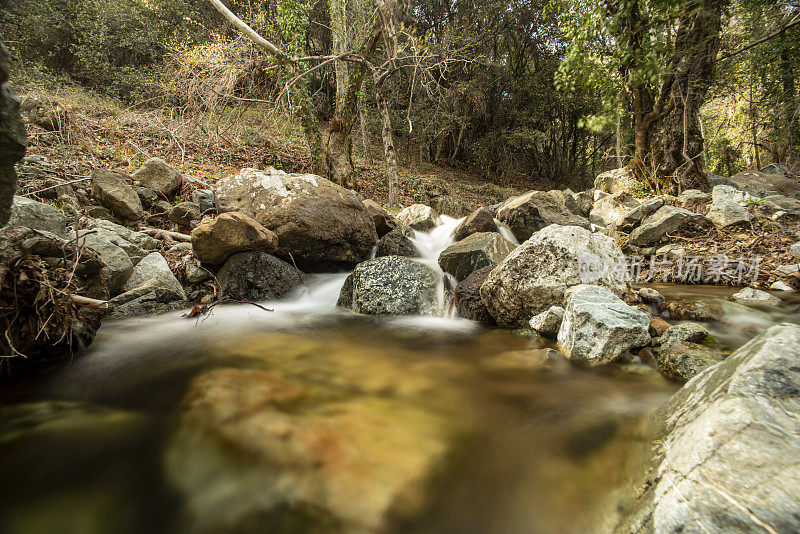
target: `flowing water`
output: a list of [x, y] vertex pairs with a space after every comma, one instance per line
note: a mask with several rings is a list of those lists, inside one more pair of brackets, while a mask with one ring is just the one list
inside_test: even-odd
[[[89, 352], [35, 390], [0, 407], [0, 532], [17, 534], [66, 533], [384, 532], [513, 534], [607, 532], [634, 494], [633, 483], [648, 450], [645, 417], [678, 388], [644, 365], [621, 365], [587, 370], [553, 357], [541, 342], [451, 317], [364, 317], [336, 310], [335, 303], [347, 273], [314, 275], [287, 300], [265, 304], [273, 313], [244, 305], [215, 308], [212, 314], [197, 320], [180, 318], [180, 314], [105, 324]], [[446, 218], [443, 225], [414, 239], [432, 267], [458, 220]], [[757, 317], [772, 321], [796, 316], [796, 305]], [[727, 344], [739, 343], [736, 332], [717, 331]]]

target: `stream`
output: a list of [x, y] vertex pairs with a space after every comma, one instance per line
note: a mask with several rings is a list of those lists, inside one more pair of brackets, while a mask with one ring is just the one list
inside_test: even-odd
[[[647, 415], [680, 387], [644, 364], [623, 364], [588, 370], [551, 356], [546, 342], [479, 325], [444, 312], [441, 317], [368, 317], [337, 310], [335, 304], [347, 273], [309, 275], [307, 283], [284, 301], [264, 303], [272, 312], [245, 305], [220, 306], [203, 318], [186, 319], [177, 314], [105, 323], [88, 353], [28, 392], [0, 402], [0, 532], [11, 534], [67, 533], [376, 532], [523, 534], [609, 532], [635, 495], [634, 484], [648, 453]], [[741, 308], [726, 310], [726, 326], [713, 326], [710, 333], [727, 349], [735, 349], [751, 336], [742, 324], [762, 326], [782, 321], [800, 322], [796, 300], [778, 309], [744, 313]], [[414, 238], [426, 264], [438, 269], [437, 260], [459, 220], [443, 217], [443, 224]], [[669, 285], [653, 286], [669, 298], [726, 299], [733, 289]], [[449, 310], [441, 286], [442, 310]]]

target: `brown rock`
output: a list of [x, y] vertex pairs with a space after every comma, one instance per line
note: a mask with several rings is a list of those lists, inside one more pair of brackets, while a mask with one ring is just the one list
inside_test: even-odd
[[666, 330], [672, 326], [672, 325], [663, 319], [653, 315], [650, 319], [650, 323], [649, 330], [651, 337], [660, 337]]
[[367, 212], [373, 219], [378, 236], [382, 237], [389, 233], [393, 229], [397, 226], [397, 224], [393, 217], [386, 212], [378, 203], [370, 199], [363, 200], [363, 203]]
[[488, 324], [495, 324], [495, 320], [490, 314], [480, 295], [480, 288], [494, 267], [488, 266], [483, 268], [476, 270], [456, 286], [454, 294], [454, 300], [457, 312], [460, 317]]
[[254, 219], [236, 211], [222, 214], [214, 219], [205, 219], [191, 232], [193, 253], [201, 262], [217, 265], [224, 263], [229, 257], [236, 253], [246, 251], [256, 251], [268, 253], [274, 253], [277, 248], [278, 240], [276, 234], [265, 228]]
[[497, 232], [497, 227], [494, 221], [494, 215], [486, 207], [481, 207], [473, 212], [454, 229], [453, 236], [455, 241], [460, 241], [472, 234], [482, 232]]

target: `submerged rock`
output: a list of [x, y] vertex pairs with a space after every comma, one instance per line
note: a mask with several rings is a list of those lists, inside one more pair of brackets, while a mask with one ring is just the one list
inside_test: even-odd
[[453, 300], [459, 317], [493, 325], [495, 322], [481, 298], [480, 292], [480, 288], [492, 270], [494, 266], [487, 266], [475, 271], [457, 285], [454, 291]]
[[565, 291], [570, 287], [583, 283], [592, 283], [606, 287], [619, 294], [626, 288], [626, 283], [615, 270], [617, 266], [624, 265], [624, 255], [615, 240], [602, 234], [594, 234], [582, 227], [551, 225], [535, 234], [509, 254], [504, 261], [493, 270], [481, 288], [481, 296], [493, 316], [501, 326], [519, 326], [527, 324], [531, 317], [563, 302]]
[[303, 275], [293, 266], [282, 260], [264, 252], [243, 252], [232, 255], [218, 273], [216, 277], [220, 286], [221, 297], [242, 300], [258, 301], [263, 300], [274, 300], [282, 298], [299, 285], [303, 283]]
[[622, 358], [632, 349], [645, 346], [650, 342], [649, 329], [650, 320], [646, 313], [639, 309], [626, 304], [609, 290], [598, 286], [585, 286], [576, 289], [569, 298], [557, 337], [560, 344], [569, 359], [593, 365], [598, 365], [613, 362]]
[[214, 265], [219, 265], [223, 263], [234, 254], [245, 251], [255, 251], [269, 253], [273, 253], [277, 250], [278, 242], [277, 236], [271, 231], [266, 229], [254, 219], [242, 213], [236, 212], [229, 212], [222, 214], [215, 218], [204, 219], [191, 233], [192, 250], [195, 256], [202, 262]]
[[509, 199], [499, 207], [497, 214], [497, 219], [508, 227], [519, 241], [527, 240], [536, 232], [552, 224], [567, 226], [576, 226], [588, 229], [590, 225], [589, 221], [585, 218], [572, 212], [565, 204], [564, 195], [559, 191], [531, 191], [523, 195]]
[[447, 247], [440, 255], [438, 261], [443, 271], [451, 274], [460, 282], [476, 270], [488, 266], [496, 266], [515, 249], [516, 245], [510, 242], [497, 232], [482, 232], [472, 234], [464, 239]]
[[461, 432], [459, 426], [417, 400], [414, 391], [421, 387], [435, 390], [431, 382], [398, 366], [378, 366], [371, 356], [331, 346], [272, 335], [262, 341], [269, 351], [243, 351], [243, 355], [266, 369], [214, 369], [194, 378], [180, 408], [178, 427], [168, 447], [165, 463], [168, 478], [185, 499], [184, 513], [191, 533], [241, 532], [363, 533], [395, 531], [395, 522], [417, 517], [431, 503], [435, 480], [442, 475], [445, 462], [455, 448]]
[[220, 212], [239, 211], [253, 218], [278, 236], [278, 256], [289, 261], [293, 258], [300, 269], [307, 270], [329, 270], [340, 267], [351, 268], [368, 257], [378, 238], [373, 220], [356, 193], [319, 176], [308, 174], [288, 174], [270, 167], [266, 170], [244, 169], [237, 174], [221, 179], [216, 185], [217, 208]]
[[172, 196], [179, 190], [182, 184], [182, 176], [180, 172], [170, 166], [159, 158], [155, 157], [147, 160], [142, 167], [133, 173], [132, 178], [138, 181], [142, 186], [163, 194], [167, 196]]
[[435, 315], [439, 314], [438, 277], [431, 268], [408, 258], [396, 256], [390, 256], [373, 259], [359, 264], [347, 279], [341, 291], [337, 306], [349, 308], [359, 313], [377, 315]]
[[396, 218], [399, 223], [419, 231], [427, 231], [432, 229], [439, 224], [440, 220], [439, 214], [432, 208], [423, 204], [414, 204], [405, 208], [397, 214]]
[[734, 352], [723, 362], [708, 368], [688, 382], [657, 415], [656, 447], [635, 510], [617, 527], [617, 532], [795, 532], [800, 522], [800, 464], [796, 461], [800, 453], [799, 426], [800, 416], [800, 325], [781, 324], [772, 327]]

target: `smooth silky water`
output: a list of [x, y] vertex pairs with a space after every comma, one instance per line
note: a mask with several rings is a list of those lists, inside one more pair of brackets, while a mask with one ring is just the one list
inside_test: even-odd
[[[347, 273], [310, 276], [306, 284], [284, 301], [265, 303], [272, 313], [248, 305], [220, 306], [201, 319], [180, 318], [180, 313], [104, 324], [89, 352], [32, 392], [0, 407], [0, 532], [18, 534], [57, 533], [292, 532], [549, 533], [607, 532], [630, 503], [648, 450], [647, 415], [678, 388], [644, 365], [621, 365], [591, 370], [548, 358], [540, 342], [452, 317], [363, 317], [334, 308]], [[443, 225], [414, 239], [432, 267], [458, 220], [447, 218]], [[347, 518], [338, 527], [330, 515]]]

